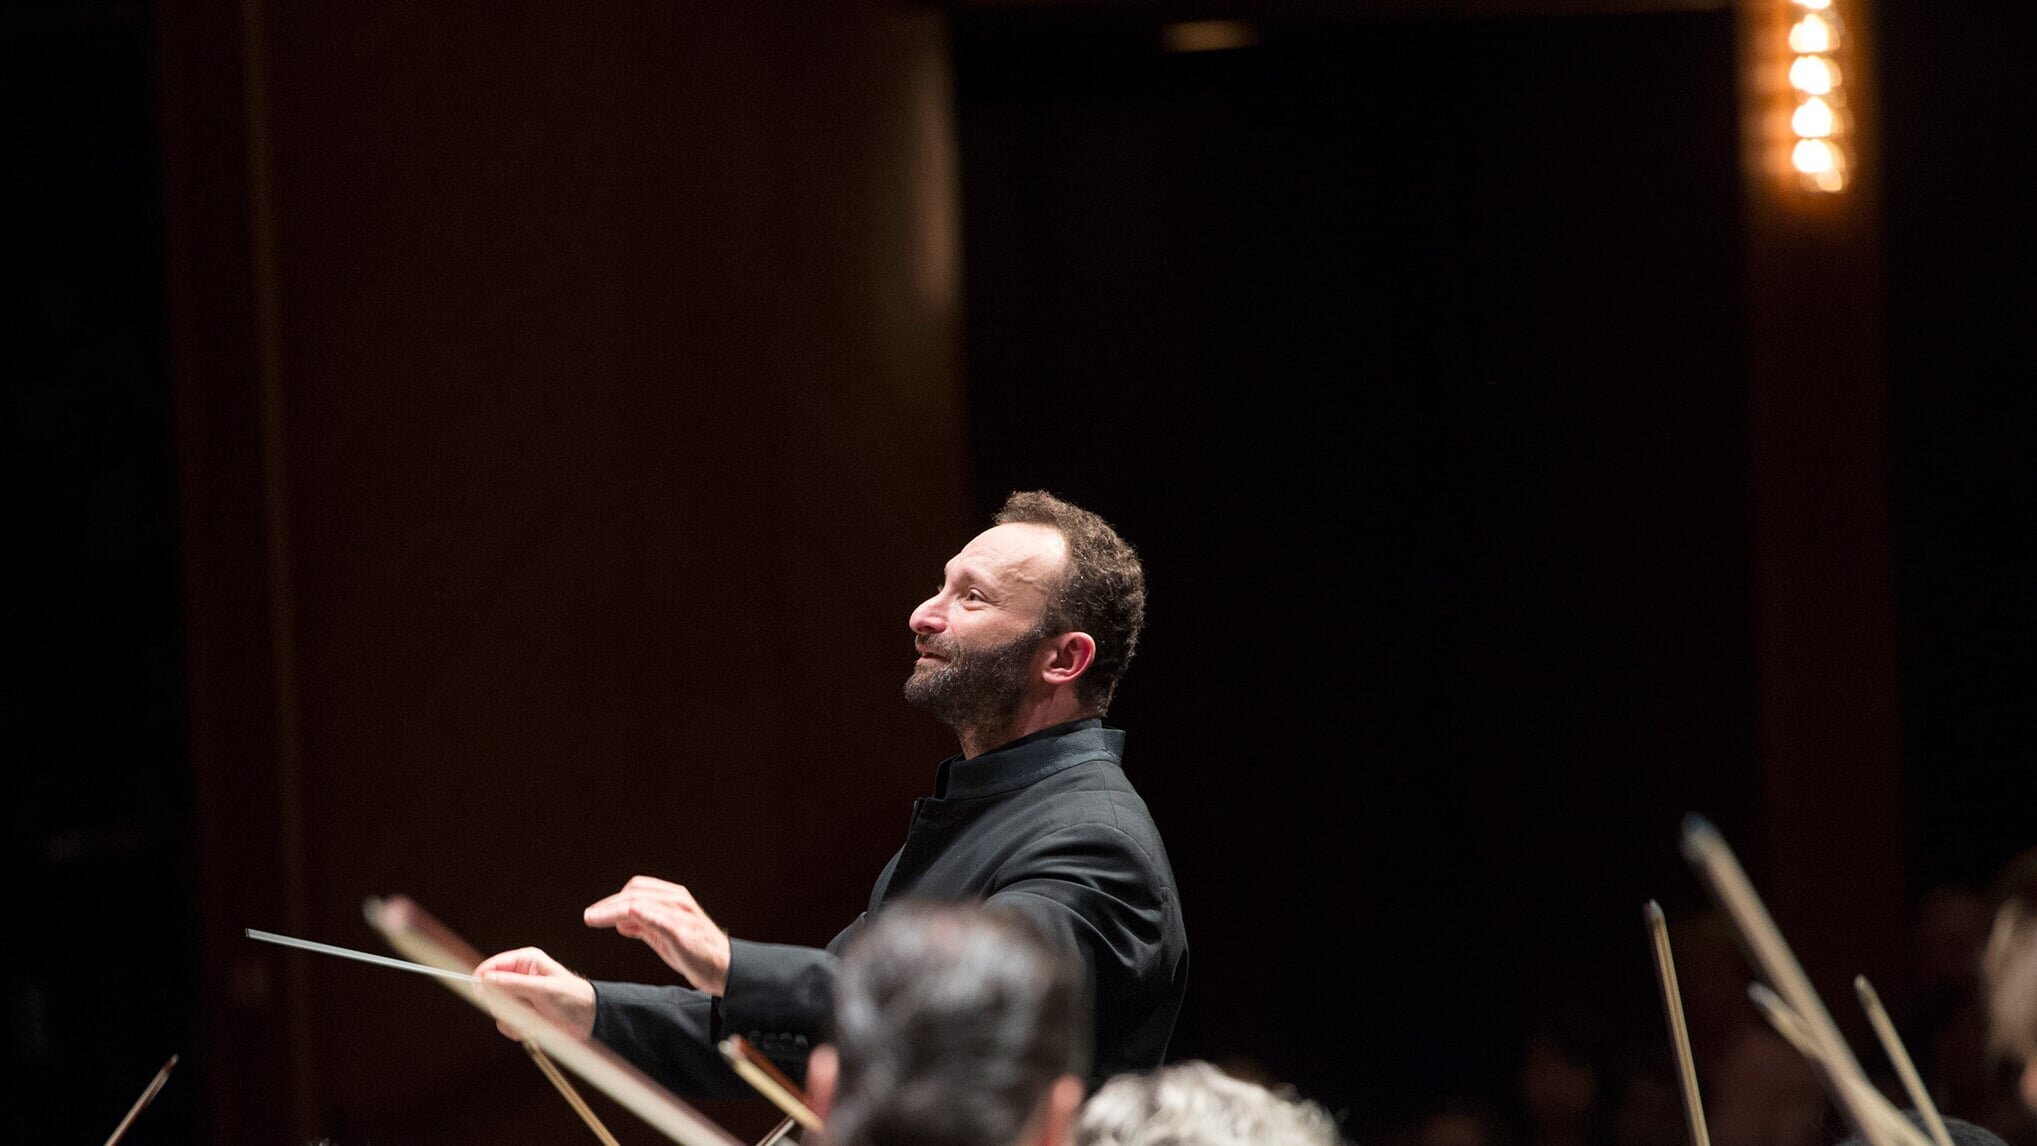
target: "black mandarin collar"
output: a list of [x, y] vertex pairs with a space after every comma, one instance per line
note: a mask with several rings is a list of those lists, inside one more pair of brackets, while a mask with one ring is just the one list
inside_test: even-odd
[[1122, 759], [1124, 732], [1103, 726], [1102, 719], [1091, 717], [1055, 725], [1010, 742], [969, 760], [957, 755], [944, 760], [938, 767], [934, 789], [935, 800], [960, 800], [994, 796], [1021, 789], [1059, 771], [1097, 758]]

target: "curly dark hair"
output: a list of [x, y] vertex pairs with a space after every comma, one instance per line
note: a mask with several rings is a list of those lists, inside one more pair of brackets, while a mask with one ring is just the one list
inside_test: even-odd
[[999, 905], [907, 901], [887, 907], [846, 944], [834, 988], [832, 1041], [839, 1056], [839, 1083], [826, 1134], [834, 1146], [974, 1146], [1015, 1141], [1058, 1077], [1087, 1071], [1091, 1028], [1081, 963], [1028, 916]]
[[1106, 713], [1125, 669], [1133, 657], [1145, 617], [1146, 591], [1143, 567], [1135, 550], [1101, 517], [1044, 491], [1020, 491], [1011, 493], [993, 520], [998, 524], [1026, 523], [1050, 526], [1062, 534], [1068, 546], [1068, 570], [1049, 603], [1044, 623], [1051, 633], [1079, 631], [1088, 633], [1096, 642], [1095, 662], [1076, 684], [1077, 696], [1099, 716]]

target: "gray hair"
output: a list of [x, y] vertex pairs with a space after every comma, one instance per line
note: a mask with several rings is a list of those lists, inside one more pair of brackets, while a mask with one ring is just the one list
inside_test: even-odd
[[942, 904], [908, 901], [888, 906], [846, 944], [835, 984], [832, 1039], [841, 1063], [835, 1107], [828, 1120], [827, 1139], [836, 1146], [982, 1146], [1016, 1141], [1054, 1082], [1063, 1074], [1081, 1075], [1087, 1069], [1091, 1024], [1079, 959], [1018, 910], [994, 904]]
[[1207, 1062], [1193, 1061], [1112, 1079], [1090, 1097], [1080, 1113], [1075, 1130], [1075, 1146], [1341, 1146], [1344, 1141], [1333, 1118], [1321, 1105], [1299, 1098], [1284, 1088], [1278, 1092], [1228, 1075]]

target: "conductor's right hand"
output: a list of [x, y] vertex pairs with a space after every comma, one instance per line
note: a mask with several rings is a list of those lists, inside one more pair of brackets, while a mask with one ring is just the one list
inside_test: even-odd
[[[585, 1042], [592, 1037], [596, 1009], [593, 983], [572, 973], [539, 948], [527, 947], [499, 953], [479, 963], [474, 973], [481, 989], [498, 992], [528, 1004], [544, 1017]], [[508, 1037], [517, 1038], [518, 1033], [498, 1020], [498, 1028]]]

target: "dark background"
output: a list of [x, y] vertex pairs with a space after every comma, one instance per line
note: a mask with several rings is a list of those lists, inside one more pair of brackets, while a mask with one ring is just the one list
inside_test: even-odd
[[[2031, 838], [2037, 299], [2030, 212], [2033, 19], [2022, 7], [1878, 4], [1859, 21], [1863, 177], [1838, 203], [1803, 204], [1743, 165], [1745, 23], [1705, 5], [867, 5], [347, 7], [163, 2], [16, 4], [5, 17], [10, 678], [2, 746], [20, 789], [7, 839], [28, 897], [6, 944], [10, 1140], [102, 1139], [168, 1053], [183, 1061], [130, 1142], [539, 1141], [582, 1132], [512, 1046], [426, 981], [250, 947], [245, 926], [379, 950], [357, 911], [364, 895], [409, 892], [485, 949], [537, 942], [596, 976], [659, 976], [641, 949], [579, 928], [578, 909], [640, 870], [683, 880], [738, 934], [819, 943], [854, 912], [947, 741], [895, 698], [908, 664], [904, 614], [1008, 488], [1047, 486], [1105, 514], [1145, 553], [1154, 589], [1150, 633], [1113, 714], [1181, 876], [1196, 966], [1173, 1055], [1250, 1061], [1342, 1112], [1362, 1142], [1457, 1094], [1507, 1099], [1525, 1033], [1557, 1022], [1594, 1027], [1637, 1056], [1661, 1041], [1638, 908], [1651, 897], [1684, 919], [1705, 901], [1675, 850], [1680, 818], [1699, 810], [1727, 831], [1822, 985], [1864, 970], [1905, 1001], [1911, 905], [1943, 883], [1982, 889]], [[1163, 22], [1211, 14], [1252, 18], [1250, 48], [1160, 52]], [[771, 1117], [741, 1104], [712, 1111], [752, 1135]]]

